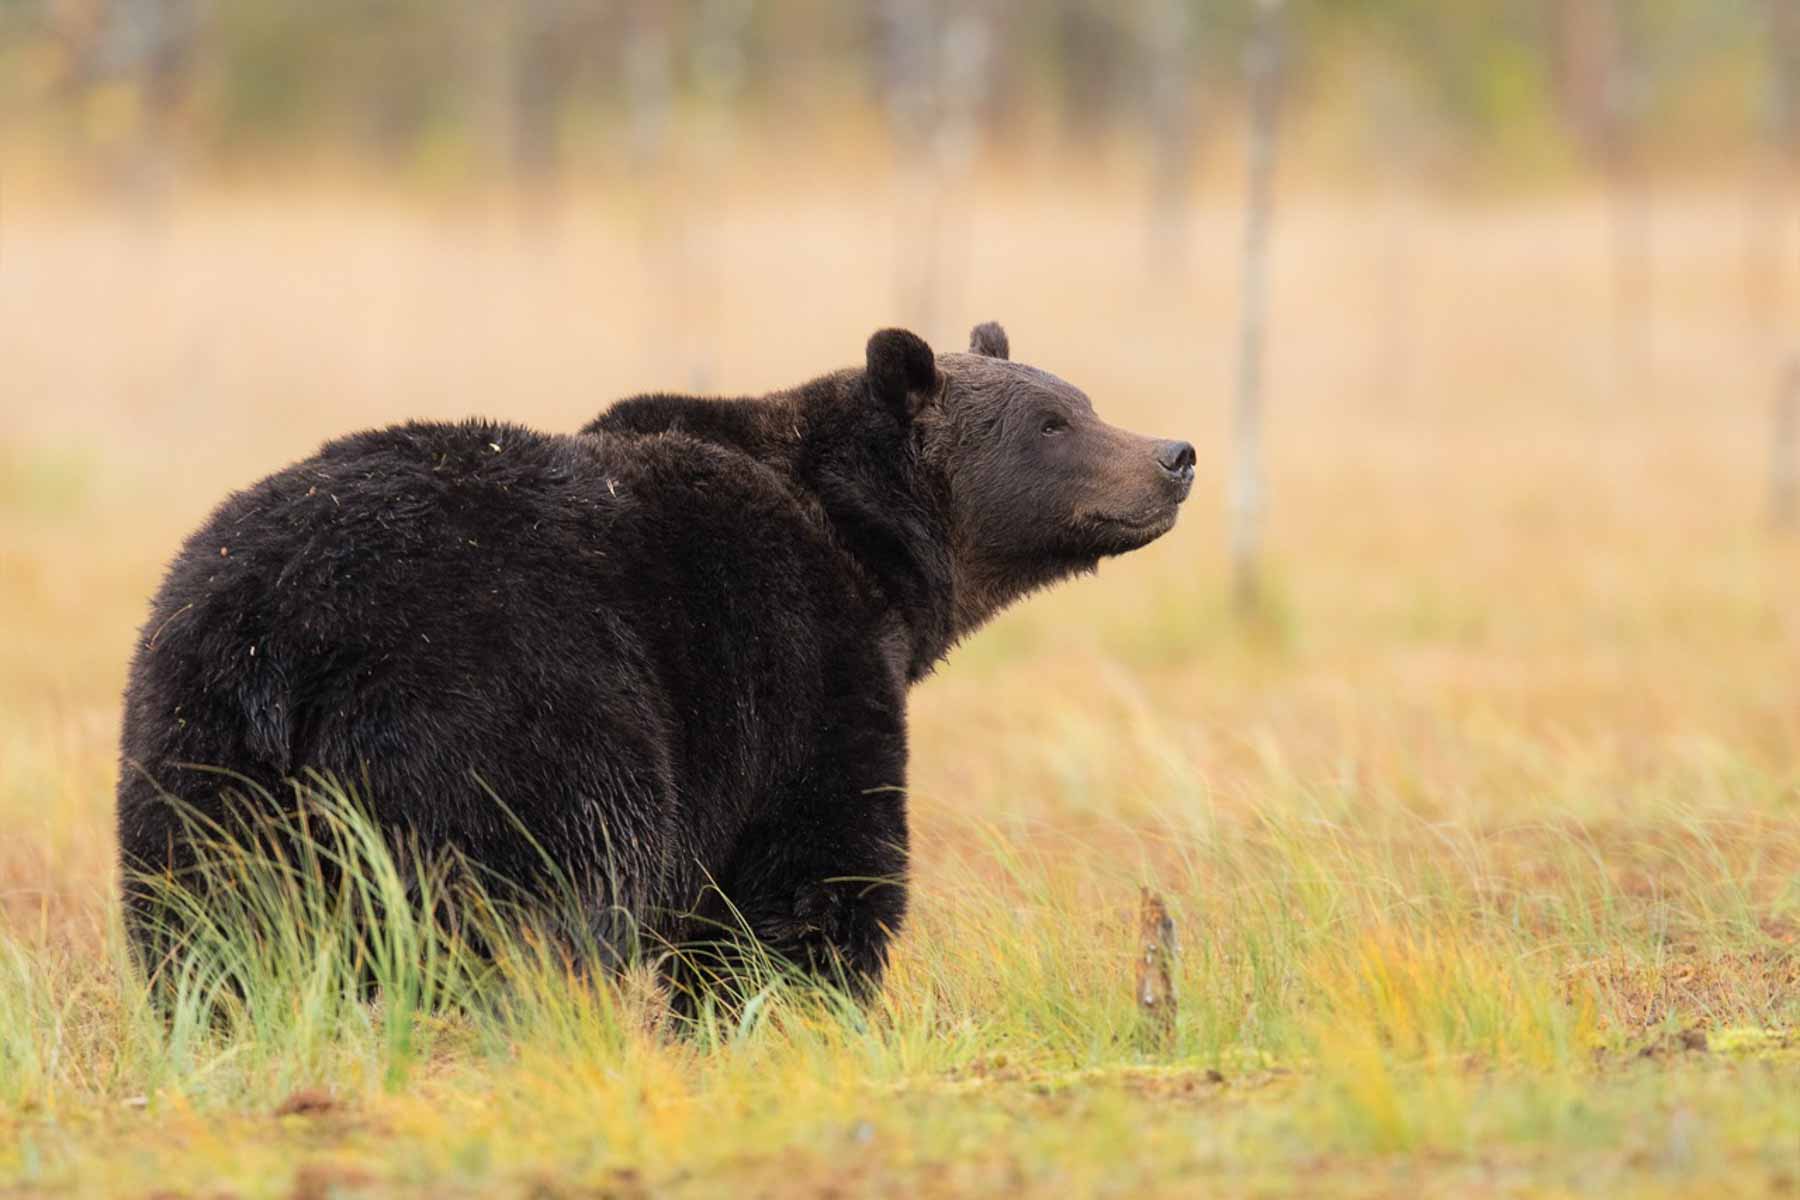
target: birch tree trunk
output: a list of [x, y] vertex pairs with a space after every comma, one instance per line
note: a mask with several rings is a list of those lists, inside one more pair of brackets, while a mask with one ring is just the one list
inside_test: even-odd
[[1653, 355], [1653, 241], [1648, 180], [1638, 157], [1630, 125], [1634, 122], [1635, 95], [1641, 87], [1635, 68], [1621, 69], [1612, 143], [1605, 150], [1609, 197], [1615, 325], [1614, 388], [1622, 398], [1638, 397], [1649, 384]]
[[548, 203], [559, 188], [561, 174], [560, 117], [569, 79], [570, 57], [564, 0], [516, 0], [508, 69], [510, 159], [514, 177], [534, 203]]
[[1792, 533], [1800, 528], [1800, 361], [1795, 361], [1783, 375], [1775, 401], [1771, 441], [1769, 517], [1771, 525], [1777, 532]]
[[1149, 80], [1148, 103], [1153, 149], [1148, 248], [1152, 273], [1164, 277], [1180, 273], [1187, 263], [1189, 208], [1196, 135], [1192, 94], [1191, 21], [1187, 0], [1152, 0], [1146, 33]]
[[159, 216], [174, 181], [180, 111], [191, 82], [200, 15], [193, 0], [116, 0], [109, 14], [109, 28], [100, 53], [102, 73], [115, 73], [133, 80], [138, 99], [137, 123], [124, 157], [122, 177], [125, 192], [142, 217], [152, 222]]
[[1796, 88], [1800, 83], [1800, 5], [1791, 0], [1765, 0], [1767, 68], [1763, 121], [1767, 147], [1753, 186], [1745, 247], [1748, 324], [1755, 342], [1753, 352], [1776, 383], [1770, 432], [1769, 521], [1776, 531], [1791, 532], [1800, 524], [1800, 364], [1791, 358], [1786, 327], [1788, 225], [1792, 215], [1792, 188], [1796, 163], [1800, 158], [1800, 113]]
[[902, 319], [931, 338], [944, 314], [951, 308], [961, 262], [966, 258], [957, 242], [966, 231], [952, 202], [952, 192], [967, 174], [980, 144], [980, 115], [987, 96], [987, 77], [994, 44], [995, 16], [991, 0], [942, 5], [930, 0], [883, 0], [885, 98], [890, 124], [901, 158], [898, 221], [897, 299]]
[[671, 136], [674, 117], [675, 29], [667, 0], [633, 0], [625, 6], [627, 23], [622, 46], [630, 188], [637, 209], [638, 241], [647, 280], [655, 290], [656, 306], [647, 308], [656, 331], [655, 353], [669, 372], [684, 375], [692, 382], [705, 371], [692, 360], [693, 343], [685, 333], [694, 316], [696, 289], [689, 238], [693, 197], [679, 182], [684, 163], [676, 161], [676, 147]]
[[885, 26], [885, 101], [890, 125], [900, 158], [897, 223], [896, 297], [901, 319], [930, 336], [939, 305], [941, 251], [938, 238], [942, 200], [933, 143], [936, 139], [941, 97], [938, 89], [939, 24], [933, 0], [883, 0], [882, 15]]
[[729, 194], [727, 172], [737, 128], [736, 113], [747, 72], [746, 40], [752, 13], [752, 0], [702, 0], [697, 10], [691, 52], [693, 80], [701, 102], [696, 127], [690, 141], [695, 159], [690, 168], [695, 184], [686, 189], [691, 197], [689, 219], [684, 223], [681, 254], [685, 262], [686, 298], [677, 322], [691, 391], [703, 393], [713, 388], [717, 374], [717, 348], [721, 343], [723, 281], [716, 266], [719, 256], [716, 240], [722, 197]]
[[1410, 401], [1416, 365], [1419, 318], [1419, 242], [1425, 214], [1417, 194], [1423, 148], [1418, 100], [1393, 60], [1382, 60], [1369, 88], [1373, 135], [1365, 151], [1371, 160], [1381, 164], [1380, 203], [1380, 237], [1371, 239], [1372, 271], [1371, 292], [1379, 293], [1378, 330], [1369, 340], [1371, 353], [1370, 383], [1377, 403], [1387, 410]]
[[933, 206], [934, 241], [941, 260], [937, 270], [938, 288], [932, 315], [940, 318], [958, 309], [971, 253], [968, 206], [958, 192], [966, 183], [982, 143], [981, 116], [988, 97], [989, 71], [996, 39], [993, 0], [966, 0], [952, 6], [952, 13], [943, 24], [939, 48], [939, 120], [931, 151], [935, 178]]
[[1237, 385], [1233, 412], [1232, 453], [1228, 499], [1234, 601], [1241, 614], [1259, 611], [1263, 600], [1260, 567], [1262, 526], [1268, 503], [1262, 449], [1264, 370], [1269, 298], [1268, 266], [1281, 77], [1282, 0], [1258, 0], [1256, 25], [1246, 63], [1250, 94], [1250, 126], [1248, 142], [1248, 201], [1242, 253], [1242, 299]]
[[1559, 0], [1558, 71], [1564, 111], [1584, 147], [1603, 172], [1607, 188], [1609, 255], [1614, 318], [1612, 368], [1614, 390], [1628, 396], [1643, 385], [1651, 352], [1651, 231], [1648, 188], [1638, 153], [1636, 126], [1649, 85], [1642, 53], [1627, 35], [1628, 0]]
[[648, 172], [661, 165], [672, 116], [673, 71], [670, 14], [662, 0], [639, 0], [633, 5], [624, 50], [624, 65], [630, 150], [635, 171]]

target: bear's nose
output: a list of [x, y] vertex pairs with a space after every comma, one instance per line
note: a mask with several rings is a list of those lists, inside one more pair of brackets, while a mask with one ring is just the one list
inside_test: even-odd
[[1191, 444], [1184, 441], [1162, 441], [1157, 444], [1156, 457], [1159, 464], [1171, 475], [1192, 477], [1196, 460], [1195, 450]]

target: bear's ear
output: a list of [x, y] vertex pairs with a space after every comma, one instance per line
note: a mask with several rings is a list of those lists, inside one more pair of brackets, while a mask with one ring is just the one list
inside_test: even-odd
[[931, 401], [937, 391], [938, 375], [935, 356], [927, 343], [915, 334], [901, 329], [885, 329], [873, 334], [867, 345], [867, 375], [872, 395], [904, 419], [910, 420]]
[[970, 351], [976, 354], [1008, 361], [1010, 355], [1009, 341], [1006, 333], [1000, 324], [990, 321], [976, 326], [971, 333]]

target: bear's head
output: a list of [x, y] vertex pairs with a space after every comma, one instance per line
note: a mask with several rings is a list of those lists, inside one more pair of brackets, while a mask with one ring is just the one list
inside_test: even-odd
[[1189, 443], [1142, 436], [1102, 422], [1084, 392], [1048, 372], [1010, 360], [1008, 337], [997, 323], [976, 326], [968, 352], [935, 355], [923, 340], [906, 330], [880, 330], [868, 342], [866, 372], [870, 393], [913, 427], [912, 443], [926, 472], [941, 481], [955, 578], [955, 636], [966, 634], [1013, 599], [1070, 574], [1091, 570], [1101, 558], [1141, 548], [1170, 530], [1194, 480], [1195, 452]]
[[639, 396], [615, 404], [582, 432], [615, 437], [680, 437], [746, 456], [816, 499], [844, 546], [875, 576], [914, 632], [908, 678], [919, 678], [956, 641], [1023, 594], [1096, 566], [1100, 559], [1142, 547], [1171, 529], [1193, 482], [1195, 455], [1189, 443], [1139, 436], [1100, 421], [1085, 393], [1043, 370], [1010, 361], [1008, 338], [998, 324], [977, 326], [968, 351], [938, 355], [915, 333], [887, 328], [869, 338], [864, 368], [835, 372], [792, 390], [730, 401], [667, 395]]

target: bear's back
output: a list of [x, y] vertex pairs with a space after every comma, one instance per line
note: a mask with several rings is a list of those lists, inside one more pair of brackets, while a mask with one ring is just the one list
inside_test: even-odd
[[[668, 797], [706, 786], [756, 793], [764, 781], [791, 772], [802, 750], [796, 727], [769, 718], [817, 708], [825, 624], [843, 619], [846, 582], [818, 520], [776, 474], [735, 452], [679, 435], [557, 437], [494, 421], [407, 425], [352, 435], [228, 498], [184, 547], [167, 576], [139, 642], [126, 697], [119, 821], [126, 861], [155, 862], [171, 832], [157, 792], [166, 787], [189, 799], [217, 781], [196, 780], [176, 764], [217, 766], [278, 791], [284, 778], [312, 768], [365, 784], [386, 821], [449, 832], [465, 847], [498, 818], [470, 781], [479, 776], [520, 809], [588, 803], [568, 793], [588, 780], [607, 796], [638, 795], [644, 818], [669, 819]], [[724, 837], [743, 798], [711, 807]]]

